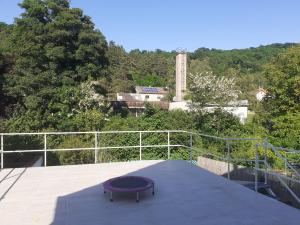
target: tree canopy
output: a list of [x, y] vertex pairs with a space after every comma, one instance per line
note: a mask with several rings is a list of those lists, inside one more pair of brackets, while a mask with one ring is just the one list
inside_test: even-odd
[[264, 70], [264, 74], [268, 82], [267, 91], [267, 96], [264, 98], [262, 111], [260, 113], [263, 123], [268, 130], [273, 143], [283, 146], [298, 149], [300, 148], [299, 142], [300, 132], [299, 134], [300, 96], [300, 45], [288, 49], [285, 53], [280, 54], [270, 63], [265, 66]]
[[265, 105], [272, 116], [285, 114], [289, 112], [300, 112], [300, 46], [296, 46], [291, 48], [286, 52], [279, 55], [270, 63], [265, 66], [264, 74], [267, 79], [268, 83], [267, 89], [268, 93], [268, 96], [265, 100]]
[[[21, 17], [16, 19], [12, 29], [11, 34], [8, 38], [8, 42], [7, 51], [14, 57], [14, 68], [5, 75], [6, 84], [5, 89], [7, 96], [14, 98], [18, 111], [14, 114], [25, 116], [26, 120], [55, 121], [52, 119], [46, 119], [51, 117], [55, 118], [60, 116], [61, 112], [66, 110], [66, 114], [71, 113], [74, 104], [75, 93], [81, 82], [97, 79], [105, 76], [108, 60], [106, 56], [107, 44], [105, 39], [101, 32], [95, 29], [94, 25], [89, 17], [84, 15], [80, 9], [70, 8], [68, 0], [25, 0], [19, 5], [25, 10]], [[33, 130], [42, 128], [45, 126], [56, 126], [56, 124], [41, 124], [36, 126], [29, 126]]]

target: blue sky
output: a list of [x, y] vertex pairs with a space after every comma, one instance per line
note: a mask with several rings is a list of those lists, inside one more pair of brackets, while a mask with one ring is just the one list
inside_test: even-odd
[[[150, 50], [159, 49], [168, 50], [174, 50], [179, 47], [192, 51], [200, 47], [224, 49], [255, 47], [260, 45], [264, 45], [277, 42], [281, 43], [286, 42], [300, 42], [300, 0], [292, 0], [201, 0], [116, 0], [71, 0], [71, 6], [83, 9], [84, 13], [90, 16], [98, 29], [105, 35], [108, 41], [112, 40], [121, 45], [128, 51], [135, 48]], [[8, 23], [12, 23], [14, 18], [18, 16], [21, 12], [17, 4], [21, 0], [0, 0], [0, 21]]]

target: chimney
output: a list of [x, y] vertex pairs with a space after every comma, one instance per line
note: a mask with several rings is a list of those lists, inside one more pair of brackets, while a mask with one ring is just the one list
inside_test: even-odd
[[178, 51], [177, 55], [176, 56], [176, 101], [183, 101], [186, 90], [186, 66], [187, 56], [185, 51]]

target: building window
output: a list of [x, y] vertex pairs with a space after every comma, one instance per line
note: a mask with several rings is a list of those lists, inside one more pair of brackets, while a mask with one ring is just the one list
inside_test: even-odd
[[146, 94], [145, 99], [149, 99], [149, 95], [147, 95]]

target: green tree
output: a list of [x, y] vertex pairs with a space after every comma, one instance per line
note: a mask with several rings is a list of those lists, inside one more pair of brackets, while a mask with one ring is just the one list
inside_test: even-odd
[[0, 22], [0, 118], [2, 117], [4, 118], [11, 113], [9, 109], [9, 107], [12, 101], [5, 93], [4, 89], [5, 81], [5, 74], [9, 73], [13, 66], [14, 60], [14, 58], [7, 52], [6, 47], [7, 43], [7, 39], [10, 33], [11, 28], [12, 27], [8, 25]]
[[[61, 165], [80, 164], [93, 163], [94, 161], [94, 151], [90, 150], [83, 150], [81, 151], [63, 151], [55, 153]], [[66, 137], [62, 143], [58, 145], [58, 148], [91, 148], [91, 144], [81, 138], [80, 138], [72, 136], [70, 137]]]
[[47, 119], [53, 115], [60, 114], [66, 109], [65, 105], [69, 104], [65, 99], [59, 96], [65, 90], [69, 88], [73, 89], [82, 82], [88, 80], [98, 79], [104, 76], [108, 62], [106, 55], [107, 44], [104, 37], [100, 31], [94, 29], [94, 25], [88, 16], [83, 15], [83, 13], [80, 9], [70, 8], [68, 0], [25, 0], [19, 5], [25, 10], [21, 17], [16, 19], [9, 40], [11, 53], [15, 58], [15, 63], [14, 68], [6, 77], [6, 85], [5, 89], [8, 95], [16, 99], [17, 103], [20, 105], [18, 115], [26, 116], [27, 123], [35, 124], [35, 126], [30, 126], [32, 130], [42, 129], [47, 123]]
[[281, 54], [271, 63], [266, 66], [264, 72], [268, 82], [268, 96], [265, 100], [264, 104], [266, 112], [272, 116], [276, 116], [283, 115], [290, 112], [298, 112], [299, 114], [300, 108], [300, 45], [298, 45], [289, 49], [286, 53]]
[[194, 74], [199, 73], [203, 73], [212, 72], [212, 68], [210, 67], [208, 59], [203, 59], [205, 60], [191, 60], [188, 67], [188, 73]]
[[165, 87], [167, 86], [171, 86], [172, 81], [175, 73], [175, 58], [176, 52], [166, 52], [158, 49], [155, 51], [141, 51], [137, 49], [136, 50], [132, 50], [129, 54], [131, 61], [134, 66], [134, 80], [138, 85], [155, 86], [161, 86]]
[[134, 90], [134, 83], [132, 75], [135, 68], [134, 64], [133, 64], [131, 59], [122, 46], [117, 46], [114, 42], [110, 42], [109, 45], [107, 52], [107, 56], [109, 60], [109, 65], [108, 72], [110, 75], [110, 91], [111, 93], [120, 92], [130, 92]]
[[289, 148], [300, 149], [300, 114], [299, 112], [297, 113], [288, 113], [284, 115], [277, 117], [272, 120], [272, 128], [270, 132], [270, 136], [269, 136], [271, 143], [277, 146], [281, 146]]

